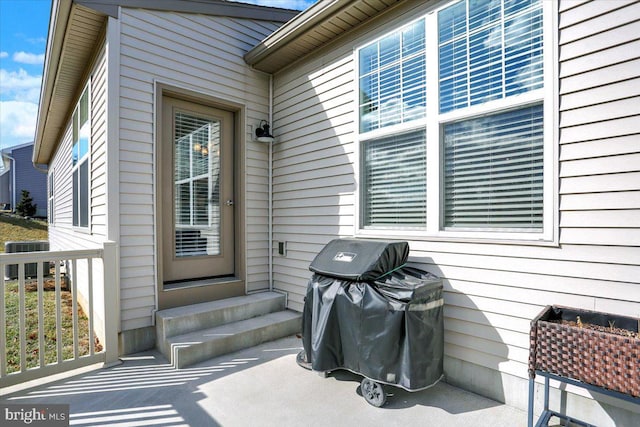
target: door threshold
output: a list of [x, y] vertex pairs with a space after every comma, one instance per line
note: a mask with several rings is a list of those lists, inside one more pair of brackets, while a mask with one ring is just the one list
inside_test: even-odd
[[188, 288], [192, 288], [232, 283], [241, 281], [237, 277], [233, 276], [226, 276], [224, 277], [215, 277], [200, 279], [179, 281], [177, 282], [163, 283], [163, 290], [165, 291], [180, 290]]

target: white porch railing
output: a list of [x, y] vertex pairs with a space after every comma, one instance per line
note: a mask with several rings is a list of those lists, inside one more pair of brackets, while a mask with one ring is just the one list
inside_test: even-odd
[[[97, 363], [113, 364], [118, 360], [117, 340], [119, 319], [118, 286], [114, 272], [118, 269], [117, 246], [114, 242], [106, 242], [101, 249], [0, 254], [0, 388], [6, 387]], [[17, 266], [17, 279], [5, 279], [6, 266]], [[32, 270], [33, 263], [37, 263], [37, 277], [25, 278], [25, 270]], [[50, 271], [44, 271], [49, 265], [53, 266]]]

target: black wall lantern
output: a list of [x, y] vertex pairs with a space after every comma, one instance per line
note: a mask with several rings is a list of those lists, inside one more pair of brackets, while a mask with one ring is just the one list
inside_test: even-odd
[[273, 142], [274, 138], [270, 133], [270, 127], [267, 121], [263, 119], [260, 123], [260, 126], [256, 128], [255, 133], [258, 141], [263, 142]]

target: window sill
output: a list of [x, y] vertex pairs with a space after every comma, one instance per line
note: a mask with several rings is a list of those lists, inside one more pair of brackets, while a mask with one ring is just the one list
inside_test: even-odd
[[[504, 236], [508, 233], [499, 233], [501, 236], [488, 236], [484, 237], [476, 235], [465, 235], [461, 233], [452, 234], [444, 232], [439, 235], [432, 235], [428, 234], [422, 230], [359, 230], [355, 232], [355, 237], [366, 238], [389, 239], [396, 239], [418, 241], [426, 241], [456, 243], [490, 244], [501, 245], [528, 246], [560, 247], [557, 237], [558, 233], [553, 233], [556, 238], [552, 239], [543, 238], [542, 233], [514, 233], [513, 236]], [[487, 235], [491, 233], [482, 233]]]
[[82, 233], [82, 234], [91, 235], [91, 227], [85, 227], [73, 226], [72, 228], [73, 232]]

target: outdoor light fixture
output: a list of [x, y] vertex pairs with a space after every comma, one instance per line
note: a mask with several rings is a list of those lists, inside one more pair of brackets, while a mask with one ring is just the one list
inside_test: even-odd
[[262, 142], [272, 142], [274, 141], [274, 137], [270, 134], [270, 127], [267, 121], [263, 119], [260, 123], [260, 126], [256, 128], [255, 132], [257, 140], [257, 141]]

